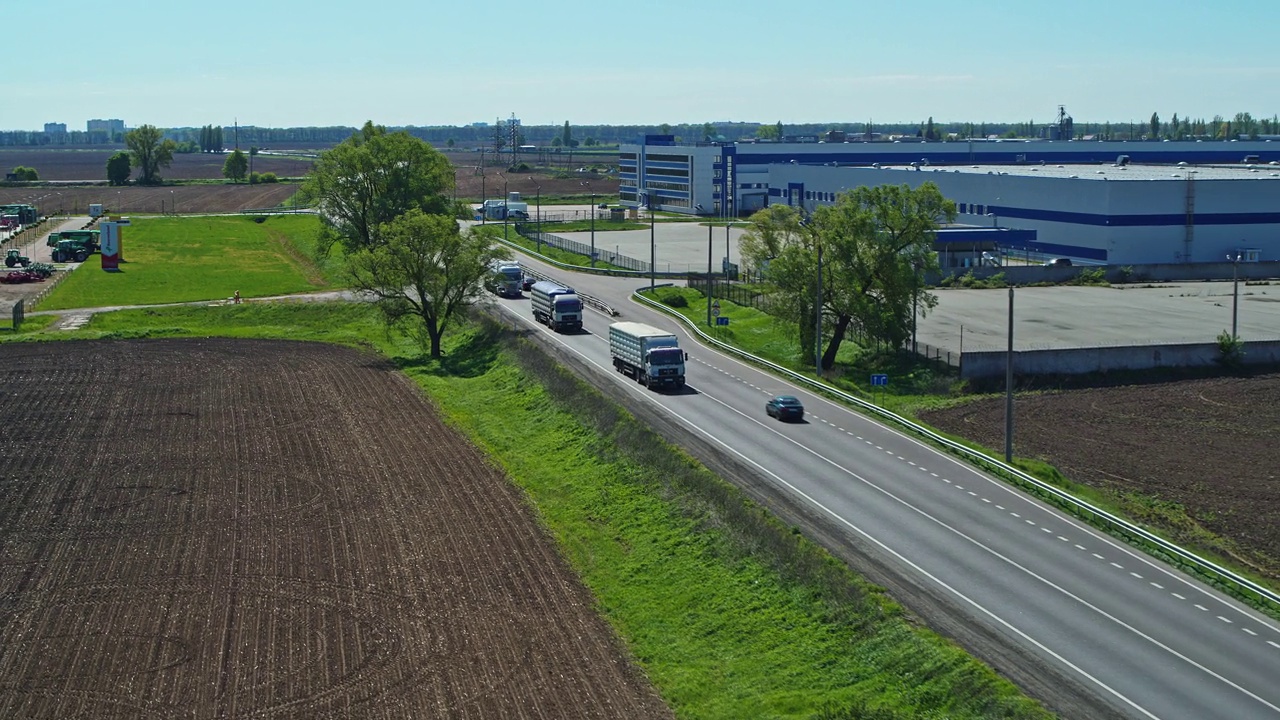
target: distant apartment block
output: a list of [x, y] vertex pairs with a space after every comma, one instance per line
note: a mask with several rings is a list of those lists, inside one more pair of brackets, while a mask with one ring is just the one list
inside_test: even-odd
[[52, 135], [62, 135], [67, 133], [67, 125], [64, 123], [44, 123], [44, 133]]
[[125, 131], [124, 121], [119, 119], [92, 119], [87, 121], [87, 131], [91, 134], [97, 132], [104, 133], [111, 137], [118, 135], [123, 135]]

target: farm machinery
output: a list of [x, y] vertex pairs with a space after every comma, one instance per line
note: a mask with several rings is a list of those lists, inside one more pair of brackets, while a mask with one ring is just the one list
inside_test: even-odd
[[84, 262], [93, 253], [97, 251], [97, 247], [93, 242], [79, 239], [61, 239], [57, 243], [52, 253], [53, 262]]
[[91, 254], [100, 250], [100, 230], [66, 230], [64, 231], [50, 233], [46, 241], [46, 245], [52, 248], [57, 246], [62, 240], [70, 240], [88, 248]]
[[30, 257], [22, 256], [18, 248], [11, 248], [6, 253], [4, 263], [7, 268], [13, 268], [18, 266], [27, 267], [31, 262]]
[[40, 282], [51, 276], [56, 269], [52, 264], [44, 263], [30, 263], [22, 269], [13, 269], [0, 274], [0, 283], [13, 284], [31, 282]]

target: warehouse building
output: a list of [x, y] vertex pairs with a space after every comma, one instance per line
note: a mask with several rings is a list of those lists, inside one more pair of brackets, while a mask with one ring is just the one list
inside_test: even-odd
[[988, 141], [880, 143], [748, 143], [680, 145], [670, 136], [647, 136], [642, 143], [622, 146], [620, 202], [706, 216], [746, 216], [774, 202], [809, 209], [833, 202], [837, 193], [861, 185], [934, 183], [959, 207], [959, 223], [986, 230], [983, 249], [999, 244], [1002, 250], [1034, 257], [1063, 256], [1086, 262], [1113, 264], [1213, 262], [1239, 252], [1249, 261], [1280, 259], [1280, 142], [1120, 142]]

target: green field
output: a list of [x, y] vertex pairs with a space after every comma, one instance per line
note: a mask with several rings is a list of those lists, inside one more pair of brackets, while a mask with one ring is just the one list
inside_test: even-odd
[[249, 216], [177, 218], [159, 217], [138, 218], [123, 232], [121, 268], [119, 272], [98, 271], [91, 261], [70, 274], [51, 295], [39, 304], [38, 310], [193, 302], [228, 298], [238, 290], [243, 298], [322, 291], [336, 288], [337, 269], [317, 264], [311, 257], [320, 220], [314, 215], [269, 215], [261, 224]]

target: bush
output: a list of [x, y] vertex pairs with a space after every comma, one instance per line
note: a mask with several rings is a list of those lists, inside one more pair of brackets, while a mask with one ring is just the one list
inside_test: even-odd
[[13, 168], [12, 173], [18, 181], [29, 182], [39, 181], [38, 173], [34, 168], [23, 166], [18, 166]]
[[661, 301], [665, 304], [674, 308], [683, 308], [688, 307], [688, 300], [682, 295], [672, 295], [661, 298]]
[[1218, 360], [1219, 364], [1228, 369], [1235, 369], [1243, 365], [1244, 353], [1243, 343], [1238, 337], [1234, 337], [1228, 332], [1224, 330], [1217, 338], [1217, 342], [1219, 354]]
[[255, 171], [249, 174], [248, 179], [249, 185], [258, 184], [262, 182], [262, 174]]
[[279, 182], [278, 176], [273, 172], [265, 172], [260, 174], [259, 178], [259, 182], [266, 184], [271, 184]]

